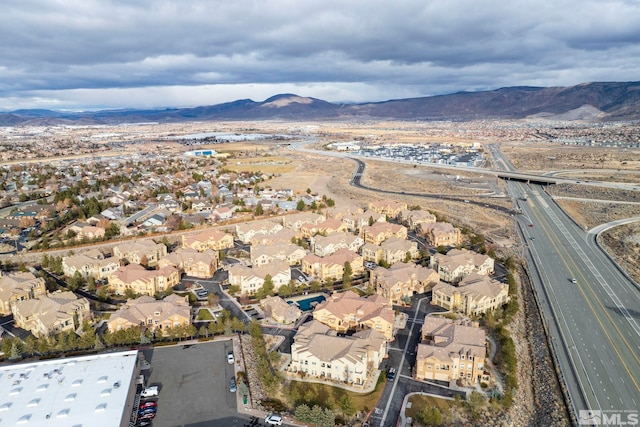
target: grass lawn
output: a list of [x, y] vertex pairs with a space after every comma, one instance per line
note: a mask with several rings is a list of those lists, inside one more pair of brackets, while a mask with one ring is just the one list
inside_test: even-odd
[[451, 408], [455, 405], [454, 401], [422, 395], [412, 395], [409, 400], [411, 403], [411, 408], [406, 409], [406, 415], [414, 420], [417, 419], [418, 413], [425, 408], [436, 407], [441, 414], [443, 420], [450, 420]]
[[197, 315], [197, 320], [205, 321], [209, 320], [214, 320], [214, 318], [210, 311], [208, 309], [204, 309], [200, 308]]
[[353, 404], [356, 411], [370, 412], [376, 405], [381, 395], [384, 388], [384, 375], [381, 375], [375, 388], [372, 392], [363, 394], [345, 390], [344, 389], [323, 384], [301, 382], [299, 381], [292, 381], [288, 391], [287, 399], [287, 404], [290, 408], [294, 408], [298, 405], [305, 403], [310, 406], [317, 405], [324, 407], [329, 407], [339, 409], [339, 405], [340, 399], [345, 395], [349, 396]]

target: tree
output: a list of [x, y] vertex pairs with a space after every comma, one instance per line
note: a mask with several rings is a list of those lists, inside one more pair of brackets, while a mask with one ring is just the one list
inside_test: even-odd
[[439, 410], [435, 407], [430, 408], [425, 408], [421, 410], [418, 414], [418, 421], [423, 424], [427, 427], [434, 427], [443, 425], [442, 415]]
[[342, 274], [343, 287], [348, 290], [351, 286], [352, 274], [352, 269], [351, 264], [347, 261], [345, 261], [343, 268], [343, 276]]
[[274, 293], [274, 284], [271, 275], [267, 274], [264, 279], [264, 282], [261, 288], [260, 288], [256, 294], [257, 299], [261, 299], [267, 296], [272, 296]]
[[125, 298], [130, 299], [131, 299], [135, 298], [136, 294], [134, 290], [132, 288], [128, 288], [126, 289], [124, 294]]
[[257, 216], [261, 216], [264, 215], [264, 210], [262, 206], [262, 204], [258, 203], [260, 204], [257, 204], [254, 214]]
[[296, 208], [298, 211], [304, 211], [306, 206], [303, 200], [299, 200], [297, 203]]
[[85, 283], [84, 279], [82, 275], [79, 271], [76, 271], [69, 281], [67, 282], [69, 290], [74, 291], [81, 287]]
[[471, 395], [469, 396], [468, 405], [471, 411], [472, 419], [477, 420], [480, 415], [481, 410], [484, 406], [485, 400], [484, 396], [480, 393], [476, 391], [472, 391]]
[[356, 410], [355, 405], [353, 401], [348, 394], [344, 394], [341, 398], [339, 402], [339, 405], [340, 409], [344, 415], [348, 418], [350, 418], [355, 414]]

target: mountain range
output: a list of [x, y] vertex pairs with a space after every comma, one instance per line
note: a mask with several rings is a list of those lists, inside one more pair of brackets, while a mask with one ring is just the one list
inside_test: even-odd
[[53, 125], [68, 124], [79, 125], [154, 122], [175, 122], [215, 120], [274, 120], [293, 121], [373, 119], [394, 120], [445, 120], [464, 121], [490, 119], [508, 119], [545, 118], [555, 120], [620, 121], [640, 120], [640, 82], [594, 82], [568, 87], [510, 87], [487, 91], [465, 92], [436, 96], [390, 100], [382, 102], [351, 104], [332, 103], [318, 99], [289, 94], [276, 95], [262, 102], [245, 99], [215, 105], [186, 108], [143, 110], [130, 109], [87, 112], [65, 112], [37, 109], [0, 112], [0, 126], [33, 125]]

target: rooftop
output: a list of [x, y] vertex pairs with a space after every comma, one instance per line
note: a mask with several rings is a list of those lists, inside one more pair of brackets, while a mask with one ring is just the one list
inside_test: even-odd
[[69, 426], [120, 426], [137, 360], [137, 350], [123, 352], [41, 361], [0, 367], [0, 425]]

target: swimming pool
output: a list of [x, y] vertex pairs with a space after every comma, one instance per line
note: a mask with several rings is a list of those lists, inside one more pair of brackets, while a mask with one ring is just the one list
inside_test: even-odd
[[[324, 301], [327, 298], [323, 295], [319, 295], [314, 297], [304, 299], [296, 301], [295, 302], [299, 308], [303, 311], [309, 311], [313, 309], [318, 304]], [[294, 301], [286, 301], [290, 304], [294, 304]]]

